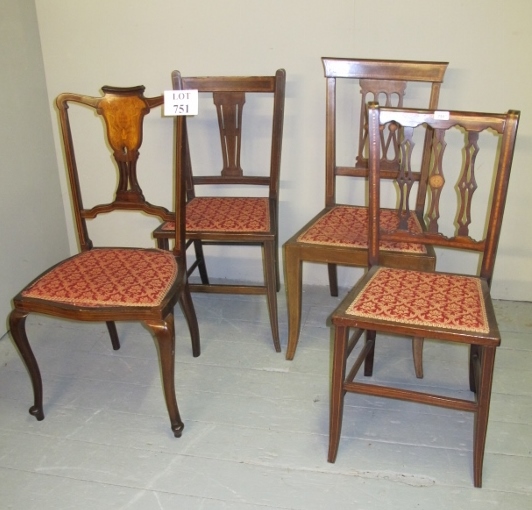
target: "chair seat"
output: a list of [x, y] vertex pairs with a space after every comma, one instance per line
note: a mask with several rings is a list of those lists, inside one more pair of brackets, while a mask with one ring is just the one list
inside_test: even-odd
[[[186, 211], [186, 228], [188, 232], [232, 232], [265, 233], [270, 231], [269, 199], [264, 197], [196, 197], [187, 204]], [[174, 222], [165, 222], [158, 230], [173, 231], [175, 227]]]
[[[368, 211], [367, 207], [347, 206], [335, 206], [323, 216], [318, 219], [311, 227], [298, 237], [298, 242], [313, 244], [366, 249], [368, 248]], [[424, 254], [428, 252], [424, 245], [411, 243], [396, 243], [386, 242], [381, 244], [381, 248], [387, 251]], [[398, 220], [396, 211], [385, 209], [381, 209], [381, 224], [384, 229], [391, 232], [398, 229]], [[414, 233], [421, 232], [421, 227], [415, 214], [411, 211], [407, 227]]]
[[23, 297], [87, 307], [116, 306], [127, 306], [148, 307], [159, 306], [176, 279], [178, 271], [178, 266], [175, 258], [171, 252], [155, 249], [117, 248], [103, 248], [83, 252], [68, 259], [52, 268], [22, 292]]
[[369, 319], [430, 327], [479, 333], [489, 333], [489, 328], [482, 288], [482, 282], [480, 278], [459, 275], [396, 269], [382, 267], [378, 269], [364, 286], [355, 299], [346, 309], [346, 314]]

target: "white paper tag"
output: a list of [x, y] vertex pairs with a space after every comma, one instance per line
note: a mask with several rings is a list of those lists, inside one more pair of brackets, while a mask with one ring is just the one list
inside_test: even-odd
[[168, 91], [164, 91], [164, 116], [177, 116], [198, 115], [198, 90], [170, 90]]
[[434, 119], [437, 120], [449, 120], [449, 115], [450, 117], [449, 111], [435, 111], [434, 114]]

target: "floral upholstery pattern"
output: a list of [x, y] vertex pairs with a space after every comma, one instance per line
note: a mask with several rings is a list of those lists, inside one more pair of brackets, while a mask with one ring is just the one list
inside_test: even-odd
[[53, 268], [22, 292], [24, 298], [33, 298], [62, 303], [84, 306], [158, 306], [166, 295], [176, 278], [178, 270], [177, 263], [172, 253], [168, 251], [155, 249], [119, 248], [91, 249], [68, 259]]
[[[349, 206], [336, 206], [317, 221], [298, 238], [298, 242], [305, 243], [343, 247], [348, 247], [364, 249], [368, 249], [368, 209], [363, 207]], [[387, 251], [392, 251], [410, 253], [427, 253], [426, 248], [423, 244], [381, 242], [381, 248]], [[398, 219], [395, 211], [387, 209], [381, 209], [380, 222], [382, 228], [387, 231], [395, 231], [398, 226]], [[408, 228], [413, 232], [421, 232], [421, 227], [415, 215], [412, 211], [408, 223]]]
[[346, 311], [347, 315], [354, 315], [371, 319], [396, 321], [411, 325], [437, 326], [441, 328], [484, 333], [488, 333], [488, 325], [480, 279], [466, 276], [385, 268], [380, 268], [373, 276]]
[[[187, 204], [186, 211], [186, 230], [203, 232], [207, 231], [222, 232], [269, 232], [270, 226], [269, 199], [261, 197], [196, 197]], [[161, 229], [172, 231], [176, 228], [174, 222], [165, 222]]]

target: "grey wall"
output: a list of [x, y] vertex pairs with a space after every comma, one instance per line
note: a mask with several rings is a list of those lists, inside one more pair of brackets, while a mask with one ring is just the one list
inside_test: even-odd
[[1, 71], [0, 86], [0, 261], [0, 337], [7, 330], [6, 319], [11, 309], [11, 299], [26, 284], [48, 267], [69, 254], [66, 224], [59, 181], [58, 167], [52, 132], [52, 126], [34, 0], [0, 0], [0, 67]]

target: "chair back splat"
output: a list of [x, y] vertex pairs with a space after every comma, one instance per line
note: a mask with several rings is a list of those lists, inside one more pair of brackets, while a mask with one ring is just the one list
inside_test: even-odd
[[[366, 192], [368, 172], [368, 126], [366, 104], [370, 101], [378, 101], [383, 105], [400, 108], [405, 106], [437, 108], [440, 90], [448, 64], [444, 62], [354, 59], [323, 57], [322, 61], [326, 80], [325, 185], [325, 207], [288, 240], [283, 247], [288, 313], [288, 336], [287, 359], [293, 359], [298, 343], [301, 323], [302, 273], [303, 261], [327, 264], [331, 296], [338, 296], [337, 265], [368, 267], [368, 214]], [[431, 247], [394, 244], [382, 253], [391, 266], [425, 269], [434, 269], [435, 255]], [[397, 178], [399, 155], [399, 131], [385, 127], [381, 130], [381, 176], [391, 180]], [[426, 194], [419, 184], [428, 162], [423, 159], [412, 172], [410, 184], [418, 192], [410, 223], [413, 228], [421, 228], [417, 218], [423, 215]], [[422, 339], [414, 339], [416, 375], [422, 376], [421, 354], [422, 350]], [[395, 219], [386, 212], [392, 229]], [[430, 142], [430, 133], [426, 133], [425, 144]]]
[[[34, 390], [34, 403], [29, 412], [39, 420], [44, 419], [42, 382], [39, 367], [28, 340], [25, 329], [26, 316], [30, 313], [40, 313], [55, 317], [83, 321], [106, 322], [114, 350], [121, 348], [115, 322], [137, 320], [143, 322], [153, 335], [158, 345], [164, 393], [172, 430], [176, 438], [181, 435], [184, 426], [179, 414], [174, 387], [174, 362], [175, 340], [174, 307], [178, 302], [182, 308], [191, 334], [193, 356], [200, 355], [199, 330], [186, 276], [184, 225], [185, 201], [184, 166], [186, 151], [186, 120], [181, 117], [176, 120], [175, 133], [175, 212], [149, 202], [144, 197], [137, 171], [139, 151], [143, 138], [143, 119], [150, 111], [163, 103], [163, 96], [145, 98], [143, 86], [124, 88], [104, 86], [103, 96], [97, 97], [69, 93], [61, 94], [56, 99], [64, 148], [76, 228], [81, 252], [61, 262], [44, 272], [20, 292], [13, 300], [14, 307], [9, 318], [12, 336], [28, 369]], [[137, 211], [180, 226], [174, 233], [174, 252], [151, 248], [95, 247], [89, 234], [88, 221], [106, 213], [117, 211]], [[103, 118], [105, 151], [110, 149], [118, 172], [118, 180], [109, 179], [116, 188], [106, 189], [107, 195], [113, 197], [111, 201], [85, 207], [82, 192], [88, 188], [104, 190], [108, 181], [96, 173], [92, 157], [78, 170], [69, 110], [72, 105], [82, 105], [77, 109], [96, 113]]]
[[[281, 68], [272, 76], [255, 76], [183, 77], [179, 71], [172, 72], [173, 87], [177, 90], [199, 90], [201, 111], [197, 118], [191, 119], [186, 159], [187, 206], [186, 225], [187, 248], [193, 246], [195, 256], [188, 268], [189, 277], [198, 269], [199, 282], [191, 280], [191, 291], [206, 292], [266, 295], [274, 347], [279, 352], [280, 348], [276, 294], [280, 287], [278, 256], [278, 203], [286, 76]], [[207, 271], [204, 247], [213, 246], [259, 246], [262, 250], [263, 284], [242, 284], [210, 281]], [[221, 168], [212, 166], [208, 161], [203, 164], [193, 164], [194, 159], [205, 155], [192, 152], [199, 139], [208, 140], [206, 152], [217, 146], [221, 148]], [[159, 247], [169, 249], [168, 239], [173, 235], [174, 223], [166, 221], [153, 232]], [[261, 147], [261, 138], [268, 139], [269, 148], [261, 153], [255, 147]], [[202, 98], [212, 101], [215, 113], [209, 117], [208, 108]], [[262, 100], [269, 102], [267, 109], [262, 106]], [[266, 126], [266, 135], [261, 129]]]
[[[508, 187], [519, 117], [519, 111], [510, 111], [505, 114], [385, 108], [371, 102], [368, 111], [369, 170], [369, 269], [331, 316], [335, 333], [331, 392], [329, 461], [334, 462], [337, 456], [342, 422], [344, 397], [346, 393], [357, 393], [422, 403], [452, 409], [471, 412], [475, 415], [472, 447], [474, 485], [480, 488], [492, 385], [495, 351], [501, 340], [490, 292]], [[405, 389], [406, 380], [399, 382], [388, 359], [379, 373], [380, 384], [367, 383], [356, 374], [363, 364], [365, 376], [372, 376], [377, 332], [394, 336], [382, 340], [382, 352], [401, 336], [435, 339], [447, 344], [466, 344], [469, 349], [469, 388], [473, 393], [473, 400], [445, 396], [451, 381], [438, 394]], [[409, 243], [413, 242], [450, 251], [459, 272], [426, 271], [389, 267], [382, 255], [384, 243]], [[382, 193], [381, 131], [386, 126], [399, 131], [399, 167], [396, 180], [402, 206], [394, 211], [399, 228], [390, 231], [383, 222]], [[407, 228], [404, 221], [409, 215], [411, 190], [408, 184], [416, 151], [427, 155], [428, 167], [424, 185], [428, 199], [424, 220], [427, 228], [415, 232]], [[423, 150], [416, 141], [416, 132], [420, 130], [431, 132], [430, 144]], [[366, 342], [360, 349], [356, 346], [365, 331]], [[444, 356], [438, 356], [437, 363], [446, 363]]]

